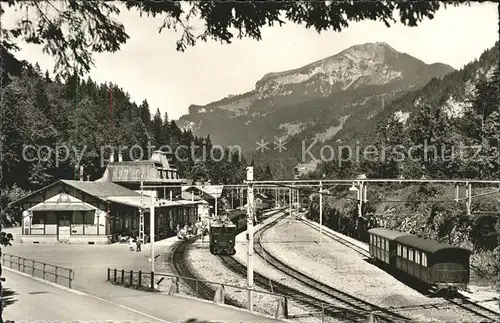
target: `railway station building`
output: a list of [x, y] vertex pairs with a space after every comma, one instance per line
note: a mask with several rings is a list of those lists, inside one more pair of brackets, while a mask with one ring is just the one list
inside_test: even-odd
[[222, 192], [225, 186], [222, 185], [186, 185], [181, 188], [185, 197], [197, 196], [207, 203], [210, 216], [215, 214], [215, 208], [216, 202], [221, 203]]
[[[121, 158], [116, 162], [111, 158], [102, 178], [96, 181], [83, 181], [82, 171], [79, 180], [59, 180], [28, 195], [17, 201], [10, 203], [21, 206], [23, 213], [21, 243], [80, 243], [99, 244], [116, 242], [119, 236], [130, 235], [137, 236], [139, 232], [140, 210], [144, 215], [144, 233], [149, 236], [150, 206], [154, 202], [155, 228], [155, 239], [160, 239], [175, 235], [176, 226], [195, 222], [199, 219], [197, 206], [203, 202], [199, 200], [183, 200], [181, 194], [181, 184], [186, 181], [179, 178], [177, 170], [171, 167], [165, 153], [159, 151], [154, 152], [150, 160], [122, 162]], [[140, 193], [141, 182], [145, 185], [162, 187], [145, 189]]]

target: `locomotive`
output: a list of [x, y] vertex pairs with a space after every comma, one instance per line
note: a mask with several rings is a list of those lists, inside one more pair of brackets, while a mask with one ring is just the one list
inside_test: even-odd
[[[209, 237], [211, 254], [218, 255], [234, 255], [236, 251], [234, 250], [236, 234], [246, 230], [247, 224], [247, 212], [244, 210], [236, 210], [228, 212], [228, 214], [210, 222]], [[256, 222], [254, 218], [254, 225]]]
[[421, 238], [415, 235], [387, 229], [383, 228], [374, 228], [369, 230], [369, 247], [370, 255], [387, 269], [397, 274], [411, 279], [426, 287], [433, 294], [444, 292], [450, 296], [456, 294], [459, 288], [465, 289], [469, 282], [470, 273], [469, 264], [471, 252], [470, 250], [438, 242], [434, 240]]
[[[210, 237], [209, 235], [210, 246], [209, 246], [211, 254], [218, 255], [234, 255], [236, 252], [234, 247], [236, 235], [247, 229], [247, 210], [234, 210], [227, 213], [228, 214], [210, 222]], [[265, 210], [262, 205], [256, 207], [253, 223], [255, 225], [263, 220], [264, 211], [271, 207], [268, 205], [264, 205], [268, 207]]]

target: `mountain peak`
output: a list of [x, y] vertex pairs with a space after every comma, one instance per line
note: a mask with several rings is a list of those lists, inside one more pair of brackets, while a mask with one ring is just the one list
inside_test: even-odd
[[292, 136], [300, 141], [315, 138], [319, 140], [334, 140], [343, 138], [356, 129], [361, 129], [372, 122], [372, 118], [383, 110], [385, 105], [411, 90], [421, 87], [434, 77], [440, 77], [454, 70], [447, 65], [431, 66], [410, 55], [397, 51], [385, 42], [373, 42], [352, 46], [334, 55], [291, 70], [266, 74], [258, 81], [252, 91], [205, 105], [190, 108], [190, 114], [181, 118], [179, 127], [192, 129], [197, 136], [209, 134], [217, 144], [233, 145], [236, 141], [245, 149], [252, 149], [256, 138], [265, 136], [280, 138]]
[[388, 56], [397, 56], [401, 55], [401, 54], [385, 42], [377, 42], [373, 43], [367, 43], [355, 45], [348, 48], [338, 54], [346, 57], [352, 60], [358, 61], [359, 60], [365, 60], [378, 62], [382, 62], [386, 60]]

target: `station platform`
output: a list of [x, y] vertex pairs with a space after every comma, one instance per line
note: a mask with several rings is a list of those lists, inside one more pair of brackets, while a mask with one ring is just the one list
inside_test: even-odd
[[3, 284], [4, 288], [3, 298], [4, 306], [3, 320], [17, 321], [117, 321], [140, 322], [180, 322], [192, 319], [211, 321], [242, 322], [282, 322], [282, 321], [265, 317], [232, 307], [224, 305], [217, 305], [211, 302], [184, 297], [155, 294], [127, 289], [118, 286], [112, 298], [103, 298], [75, 290], [71, 290], [64, 287], [5, 268], [3, 274], [6, 280]]

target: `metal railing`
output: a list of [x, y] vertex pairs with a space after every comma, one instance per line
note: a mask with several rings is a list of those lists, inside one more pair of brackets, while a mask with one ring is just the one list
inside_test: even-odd
[[[246, 287], [205, 280], [196, 279], [191, 277], [187, 277], [164, 273], [148, 272], [107, 268], [107, 281], [115, 284], [137, 289], [156, 292], [166, 292], [171, 295], [176, 294], [183, 294], [213, 301], [216, 303], [224, 303], [225, 294], [230, 294], [234, 295], [234, 292], [242, 294], [242, 299], [236, 299], [236, 302], [243, 306], [246, 299], [247, 294], [242, 292], [248, 292], [248, 288]], [[288, 317], [288, 296], [286, 296], [270, 292], [253, 290], [254, 295], [267, 295], [275, 299], [277, 306], [281, 308], [279, 316]], [[273, 309], [273, 316], [275, 312]]]
[[29, 259], [18, 256], [7, 254], [2, 254], [2, 266], [8, 267], [17, 271], [29, 274], [34, 277], [36, 277], [62, 285], [66, 285], [70, 288], [72, 288], [72, 283], [74, 279], [74, 271], [71, 269]]
[[[216, 303], [224, 303], [225, 294], [231, 294], [230, 298], [238, 303], [243, 307], [246, 305], [248, 288], [244, 286], [240, 286], [205, 280], [204, 280], [164, 273], [146, 272], [130, 270], [107, 268], [107, 281], [115, 284], [137, 289], [155, 292], [165, 292], [171, 295], [178, 294], [182, 294], [213, 301]], [[309, 308], [305, 310], [299, 304], [301, 298], [287, 295], [279, 294], [272, 292], [273, 286], [270, 280], [271, 292], [252, 289], [256, 303], [269, 304], [270, 298], [274, 299], [276, 306], [271, 309], [255, 308], [255, 312], [263, 312], [264, 314], [273, 315], [278, 319], [282, 318], [289, 319], [297, 319], [311, 317], [318, 317], [323, 323], [331, 314], [337, 312], [340, 316], [346, 310], [366, 315], [368, 322], [372, 322], [370, 316], [377, 317], [379, 316], [384, 317], [381, 310], [364, 311], [343, 308], [325, 301], [317, 303], [317, 309]], [[212, 290], [207, 292], [207, 285]], [[220, 294], [222, 289], [222, 297]]]

